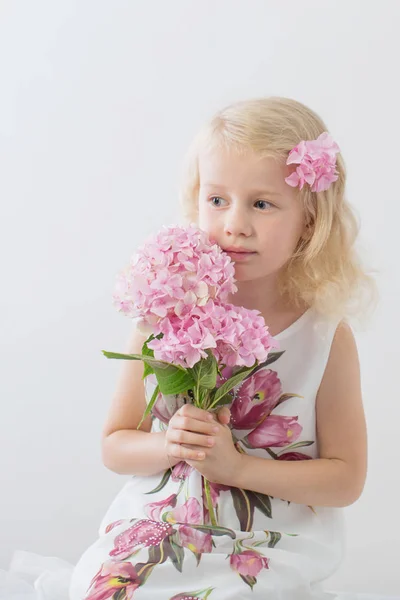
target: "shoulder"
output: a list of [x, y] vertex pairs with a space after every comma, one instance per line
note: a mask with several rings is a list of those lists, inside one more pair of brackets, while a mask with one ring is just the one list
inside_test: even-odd
[[340, 369], [358, 369], [359, 365], [358, 350], [353, 330], [347, 321], [343, 319], [338, 324], [334, 333], [331, 346], [326, 370], [334, 370], [340, 367]]
[[334, 333], [326, 366], [321, 383], [317, 401], [328, 388], [332, 388], [336, 390], [352, 387], [354, 392], [360, 388], [360, 369], [358, 351], [354, 334], [352, 329], [346, 320], [341, 320], [337, 326]]

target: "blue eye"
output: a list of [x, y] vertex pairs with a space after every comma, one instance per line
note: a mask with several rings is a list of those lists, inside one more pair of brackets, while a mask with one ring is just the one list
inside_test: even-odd
[[210, 203], [211, 201], [212, 205], [217, 207], [221, 205], [218, 203], [219, 204], [212, 202], [215, 200], [222, 200], [222, 198], [217, 196], [214, 196], [210, 198]]
[[[262, 200], [257, 200], [255, 204], [257, 205], [261, 204], [262, 205], [269, 205], [270, 207], [273, 206], [270, 202]], [[263, 209], [261, 206], [258, 206], [258, 208], [262, 208]]]

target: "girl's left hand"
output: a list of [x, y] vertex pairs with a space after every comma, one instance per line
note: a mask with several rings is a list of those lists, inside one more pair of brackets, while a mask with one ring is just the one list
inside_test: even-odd
[[[212, 447], [186, 446], [205, 453], [205, 458], [196, 460], [186, 460], [186, 462], [197, 470], [210, 482], [234, 487], [234, 480], [240, 466], [242, 455], [235, 449], [231, 431], [228, 425], [230, 418], [230, 411], [226, 406], [218, 411], [218, 419], [214, 413], [214, 425], [218, 426], [218, 431], [212, 435], [213, 441]], [[191, 419], [196, 419], [196, 415], [199, 416], [199, 409], [190, 404], [186, 404], [178, 411], [183, 415]]]

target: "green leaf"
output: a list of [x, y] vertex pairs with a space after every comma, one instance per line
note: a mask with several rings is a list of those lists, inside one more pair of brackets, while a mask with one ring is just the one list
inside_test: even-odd
[[172, 365], [165, 361], [158, 360], [148, 354], [127, 354], [111, 352], [102, 350], [103, 354], [108, 358], [120, 359], [131, 360], [141, 360], [146, 362], [154, 368], [162, 369], [166, 369], [171, 366], [179, 370], [186, 371], [183, 367], [176, 365]]
[[279, 532], [273, 531], [269, 531], [270, 539], [268, 543], [268, 547], [271, 548], [273, 548], [278, 544], [282, 537], [282, 534]]
[[152, 572], [155, 566], [164, 562], [167, 560], [168, 556], [165, 550], [164, 545], [165, 539], [161, 541], [160, 545], [150, 546], [148, 553], [148, 562], [144, 563], [137, 563], [133, 565], [140, 581], [140, 585], [144, 585], [146, 581]]
[[[254, 367], [252, 372], [247, 375], [246, 374], [246, 379], [254, 374], [260, 370], [273, 363], [277, 360], [283, 355], [285, 351], [280, 351], [282, 352], [273, 352], [269, 353], [268, 357], [266, 360]], [[237, 374], [243, 371], [247, 367], [243, 367], [240, 371], [237, 371]]]
[[200, 388], [199, 392], [198, 393], [198, 398], [196, 398], [196, 402], [195, 402], [198, 407], [206, 409], [208, 404], [207, 399], [209, 395], [209, 390], [205, 388]]
[[239, 371], [232, 377], [225, 382], [221, 387], [217, 389], [213, 395], [212, 400], [211, 407], [215, 405], [229, 392], [235, 387], [241, 383], [246, 377], [249, 374], [256, 368], [256, 365], [251, 367], [246, 367]]
[[152, 490], [148, 492], [144, 493], [145, 495], [157, 493], [158, 492], [165, 487], [171, 476], [171, 470], [169, 467], [164, 473], [164, 474], [158, 486]]
[[167, 541], [167, 547], [166, 549], [173, 565], [182, 574], [182, 566], [184, 558], [184, 552], [183, 548], [172, 540]]
[[252, 529], [254, 512], [254, 502], [253, 500], [247, 491], [239, 488], [231, 487], [231, 493], [235, 510], [240, 523], [241, 529], [243, 531], [251, 531]]
[[281, 352], [270, 352], [266, 360], [261, 363], [257, 366], [257, 370], [265, 367], [273, 363], [277, 360], [283, 355], [285, 351], [281, 351]]
[[287, 400], [291, 398], [297, 397], [298, 398], [304, 398], [304, 397], [298, 394], [290, 393], [285, 393], [281, 395], [277, 403], [274, 408], [275, 408]]
[[233, 401], [233, 397], [231, 393], [228, 393], [221, 398], [221, 399], [216, 402], [213, 402], [213, 407], [214, 409], [225, 405], [231, 404]]
[[256, 577], [249, 575], [244, 575], [240, 574], [240, 576], [245, 583], [253, 590], [254, 585], [258, 582], [257, 581]]
[[208, 533], [218, 536], [227, 535], [233, 539], [235, 539], [236, 535], [234, 531], [228, 528], [223, 527], [219, 526], [208, 525], [202, 524], [204, 525], [200, 525], [188, 524], [192, 528], [198, 530], [204, 533]]
[[152, 397], [150, 401], [147, 405], [141, 420], [140, 421], [137, 427], [137, 429], [139, 429], [143, 422], [150, 413], [157, 399], [159, 392], [160, 392], [159, 385], [157, 385], [153, 393]]
[[280, 453], [285, 453], [289, 450], [292, 450], [296, 448], [304, 447], [309, 446], [314, 444], [314, 441], [301, 441], [288, 446], [283, 449]]
[[207, 358], [203, 358], [192, 367], [189, 371], [193, 378], [196, 383], [197, 388], [201, 387], [210, 390], [214, 389], [216, 385], [217, 373], [217, 362], [215, 357], [209, 349], [207, 352]]
[[126, 587], [122, 588], [121, 587], [118, 591], [113, 594], [112, 599], [113, 600], [125, 600], [126, 598]]
[[189, 389], [193, 389], [195, 383], [192, 377], [187, 370], [179, 365], [173, 365], [165, 361], [157, 360], [150, 356], [135, 354], [124, 354], [105, 351], [102, 351], [105, 356], [109, 358], [132, 360], [141, 360], [152, 367], [156, 376], [161, 392], [166, 395], [171, 395], [185, 392]]
[[[152, 349], [148, 348], [148, 342], [153, 341], [151, 340], [155, 339], [153, 333], [144, 343], [142, 349], [142, 354], [154, 358], [154, 352]], [[145, 379], [149, 374], [153, 374], [154, 370], [149, 364], [145, 363], [144, 364], [144, 371], [142, 379]]]
[[253, 500], [254, 506], [262, 512], [266, 517], [272, 518], [272, 512], [271, 501], [269, 496], [258, 492], [249, 491], [249, 496], [253, 496]]

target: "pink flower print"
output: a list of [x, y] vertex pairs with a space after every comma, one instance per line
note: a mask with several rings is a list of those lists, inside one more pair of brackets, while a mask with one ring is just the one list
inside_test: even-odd
[[166, 515], [166, 521], [173, 524], [178, 523], [201, 524], [202, 517], [200, 504], [196, 497], [190, 497], [184, 504], [177, 507], [173, 510], [168, 512]]
[[246, 379], [240, 388], [236, 397], [231, 406], [231, 424], [234, 429], [250, 429], [254, 428], [261, 423], [265, 416], [275, 408], [282, 393], [282, 386], [276, 372], [269, 369], [260, 369], [250, 377]]
[[[226, 485], [209, 482], [210, 493], [213, 506], [216, 507], [217, 505], [220, 494], [221, 491], [230, 490], [231, 488], [230, 487]], [[204, 487], [204, 479], [202, 479], [203, 499], [204, 507], [207, 508], [207, 504]]]
[[263, 568], [269, 569], [269, 559], [252, 550], [247, 550], [240, 553], [230, 555], [230, 564], [231, 568], [241, 575], [244, 576], [249, 576], [256, 577]]
[[110, 551], [109, 555], [116, 558], [123, 560], [127, 558], [139, 547], [147, 547], [160, 544], [165, 538], [174, 532], [170, 524], [146, 519], [142, 519], [131, 527], [117, 536], [114, 541], [114, 549]]
[[140, 586], [140, 581], [133, 565], [129, 562], [117, 562], [110, 560], [103, 564], [98, 572], [92, 580], [89, 589], [83, 600], [109, 600], [113, 598], [114, 594], [120, 596], [118, 592], [122, 589], [125, 591], [124, 600], [132, 600], [134, 591]]
[[270, 415], [264, 419], [262, 423], [246, 437], [253, 448], [282, 447], [287, 445], [292, 442], [297, 441], [303, 429], [301, 425], [297, 423], [298, 417], [292, 417], [277, 415]]
[[292, 460], [305, 460], [312, 459], [312, 457], [299, 452], [286, 452], [288, 453], [279, 454], [281, 455], [277, 456], [277, 460], [291, 461]]
[[106, 526], [105, 531], [106, 534], [113, 529], [119, 525], [124, 521], [122, 520], [118, 520], [116, 521], [111, 523]]
[[172, 506], [172, 507], [176, 506], [177, 496], [176, 494], [171, 494], [169, 497], [163, 500], [156, 502], [149, 503], [144, 506], [147, 515], [151, 520], [156, 521], [160, 519], [160, 515], [163, 509], [168, 506]]
[[193, 595], [193, 593], [188, 592], [184, 592], [173, 596], [173, 597], [170, 598], [170, 600], [201, 600], [202, 597], [201, 597], [197, 595]]
[[182, 525], [178, 528], [181, 545], [188, 548], [194, 553], [208, 553], [212, 552], [212, 538], [211, 534], [202, 532], [187, 525]]
[[184, 394], [166, 395], [159, 393], [155, 402], [152, 408], [152, 414], [161, 421], [166, 424], [168, 424], [171, 418], [189, 399]]
[[194, 469], [191, 465], [188, 464], [184, 461], [180, 461], [180, 462], [176, 464], [173, 468], [171, 475], [171, 479], [176, 482], [181, 480], [182, 479], [186, 479]]
[[225, 381], [229, 379], [233, 376], [234, 372], [234, 367], [226, 367], [222, 370], [221, 377], [218, 373], [217, 377], [216, 386], [217, 388], [222, 386], [225, 382]]

